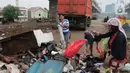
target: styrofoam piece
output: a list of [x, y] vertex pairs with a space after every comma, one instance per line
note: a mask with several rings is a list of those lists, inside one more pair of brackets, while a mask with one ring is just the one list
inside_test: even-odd
[[62, 47], [63, 48], [67, 47], [66, 46], [66, 43], [64, 37], [62, 28], [59, 24], [58, 27], [60, 34], [60, 39]]
[[47, 33], [43, 33], [42, 30], [38, 29], [40, 30], [35, 30], [33, 31], [36, 39], [37, 41], [38, 46], [41, 46], [41, 43], [46, 43], [52, 41], [54, 41], [54, 38], [52, 32]]
[[60, 34], [61, 40], [64, 40], [63, 31], [61, 26], [59, 24], [58, 27]]

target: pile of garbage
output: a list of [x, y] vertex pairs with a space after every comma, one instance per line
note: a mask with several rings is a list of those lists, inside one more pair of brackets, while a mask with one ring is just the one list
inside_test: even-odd
[[[57, 42], [54, 42], [54, 38], [53, 37], [52, 32], [48, 31], [49, 32], [44, 33], [40, 30], [35, 30], [27, 32], [24, 33], [9, 37], [10, 38], [5, 38], [1, 40], [0, 41], [1, 46], [0, 63], [0, 73], [44, 73], [48, 73], [48, 71], [53, 71], [53, 73], [60, 73], [57, 71], [60, 71], [68, 73], [74, 73], [78, 71], [83, 72], [87, 72], [91, 70], [89, 68], [88, 71], [86, 71], [88, 67], [95, 67], [94, 66], [94, 65], [92, 66], [92, 61], [91, 64], [89, 58], [88, 58], [83, 61], [84, 60], [79, 60], [80, 56], [77, 54], [76, 54], [82, 46], [86, 41], [82, 40], [77, 41], [71, 44], [66, 50], [62, 50], [61, 47], [62, 46], [55, 43]], [[45, 67], [49, 69], [50, 69], [50, 67], [58, 68], [57, 70], [47, 70], [43, 71]], [[77, 48], [69, 49], [75, 46], [77, 42], [79, 43], [78, 48], [78, 49], [74, 51], [72, 50]], [[92, 68], [92, 69], [97, 71], [97, 69], [96, 68]], [[60, 70], [59, 65], [61, 68]], [[98, 62], [93, 63], [95, 64], [96, 63]], [[52, 65], [49, 64], [54, 64]], [[56, 66], [57, 66], [59, 67], [55, 67]], [[37, 70], [35, 69], [38, 68]], [[47, 65], [51, 65], [49, 66]], [[67, 54], [64, 54], [65, 53]]]
[[[10, 38], [5, 38], [1, 40], [0, 41], [1, 46], [0, 55], [0, 73], [26, 73], [26, 72], [32, 64], [39, 60], [40, 58], [41, 60], [42, 50], [45, 48], [49, 47], [53, 49], [53, 45], [51, 45], [53, 42], [54, 41], [52, 33], [53, 32], [47, 31], [44, 34], [42, 30], [34, 30], [32, 31], [24, 32], [24, 33], [9, 37]], [[49, 46], [50, 45], [52, 46]]]
[[[48, 31], [46, 33], [42, 33], [44, 32], [40, 30], [35, 30], [27, 32], [24, 33], [9, 37], [10, 38], [5, 38], [1, 40], [0, 41], [1, 46], [0, 55], [0, 73], [84, 73], [88, 72], [93, 73], [99, 73], [104, 70], [102, 68], [102, 66], [104, 61], [105, 60], [97, 57], [85, 56], [81, 54], [77, 54], [77, 53], [80, 49], [87, 41], [85, 40], [78, 40], [71, 43], [65, 48], [67, 49], [62, 49], [61, 45], [57, 44], [54, 40], [52, 32]], [[109, 71], [111, 69], [108, 68], [105, 72]], [[127, 67], [130, 65], [126, 64]]]

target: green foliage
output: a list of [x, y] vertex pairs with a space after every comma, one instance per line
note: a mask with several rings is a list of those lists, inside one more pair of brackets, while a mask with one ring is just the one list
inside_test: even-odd
[[19, 14], [20, 16], [20, 12], [19, 8], [15, 7], [11, 5], [9, 5], [5, 7], [4, 8], [2, 12], [3, 17], [7, 20], [10, 21], [14, 21], [14, 19], [18, 19]]

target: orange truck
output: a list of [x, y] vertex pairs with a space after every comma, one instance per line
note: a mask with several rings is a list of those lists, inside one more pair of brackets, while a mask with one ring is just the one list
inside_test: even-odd
[[73, 23], [75, 25], [73, 26], [80, 27], [82, 23], [84, 29], [86, 29], [86, 27], [89, 27], [91, 23], [92, 9], [92, 0], [58, 0], [58, 14], [63, 14], [67, 20], [68, 19], [70, 22], [70, 27]]

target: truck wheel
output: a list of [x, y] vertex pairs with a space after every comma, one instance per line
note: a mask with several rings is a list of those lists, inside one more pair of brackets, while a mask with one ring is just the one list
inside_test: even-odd
[[86, 23], [87, 27], [90, 27], [91, 22], [91, 18], [89, 17], [87, 18], [86, 16]]
[[84, 29], [85, 31], [87, 27], [87, 23], [85, 21], [84, 25]]

